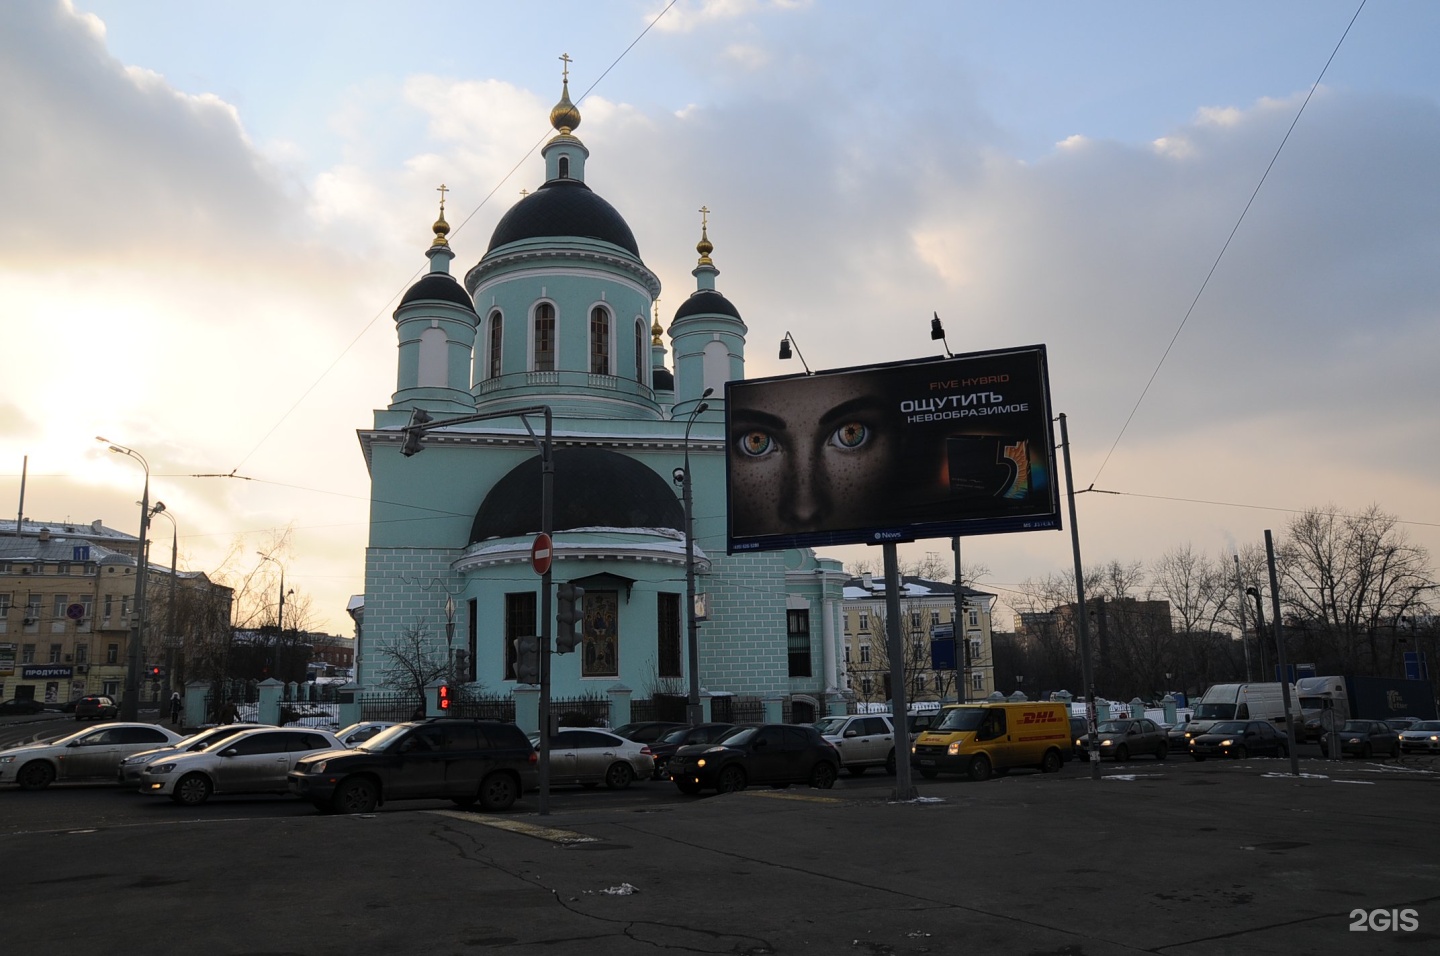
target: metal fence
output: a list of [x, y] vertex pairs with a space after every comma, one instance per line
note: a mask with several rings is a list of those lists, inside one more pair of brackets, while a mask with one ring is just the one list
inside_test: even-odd
[[360, 719], [371, 721], [407, 721], [415, 718], [417, 714], [424, 716], [424, 703], [421, 698], [403, 694], [371, 694], [360, 697]]
[[642, 721], [669, 721], [682, 723], [687, 721], [687, 698], [679, 695], [656, 695], [649, 699], [631, 701], [631, 720], [635, 722]]
[[584, 698], [557, 699], [550, 701], [550, 714], [559, 716], [559, 726], [593, 726], [608, 727], [610, 723], [610, 702], [608, 697], [582, 697]]
[[717, 696], [712, 699], [712, 720], [717, 722], [738, 723], [762, 723], [765, 719], [764, 703], [761, 699], [727, 696]]
[[515, 703], [513, 699], [486, 697], [487, 698], [463, 699], [453, 701], [448, 712], [450, 716], [494, 720], [513, 723], [515, 719]]

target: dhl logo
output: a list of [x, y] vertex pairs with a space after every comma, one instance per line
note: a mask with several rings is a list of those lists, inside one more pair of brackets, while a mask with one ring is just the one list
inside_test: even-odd
[[1019, 721], [1020, 725], [1051, 723], [1058, 723], [1060, 719], [1055, 711], [1047, 712], [1028, 712], [1023, 715]]

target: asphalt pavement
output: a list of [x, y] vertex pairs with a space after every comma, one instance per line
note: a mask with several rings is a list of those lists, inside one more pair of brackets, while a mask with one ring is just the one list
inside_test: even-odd
[[[1433, 953], [1440, 938], [1440, 863], [1434, 808], [1440, 793], [1440, 768], [1431, 757], [1378, 762], [1303, 760], [1298, 778], [1287, 760], [1193, 761], [1175, 759], [1103, 766], [1099, 781], [1077, 763], [1052, 776], [1019, 771], [984, 783], [916, 780], [920, 800], [896, 803], [874, 774], [827, 791], [762, 789], [706, 798], [620, 803], [599, 790], [541, 817], [534, 793], [503, 816], [398, 803], [366, 816], [257, 816], [244, 801], [202, 819], [162, 800], [139, 823], [19, 827], [0, 823], [0, 855], [7, 871], [5, 949], [161, 954], [669, 954], [1034, 954], [1084, 956], [1113, 953], [1213, 954]], [[0, 821], [13, 798], [45, 795], [0, 793]]]

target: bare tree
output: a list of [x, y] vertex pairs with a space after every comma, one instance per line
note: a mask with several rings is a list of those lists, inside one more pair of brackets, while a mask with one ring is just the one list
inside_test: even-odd
[[448, 670], [446, 654], [432, 638], [426, 619], [420, 618], [412, 625], [404, 629], [394, 641], [379, 645], [383, 674], [382, 685], [419, 700], [424, 699], [425, 687], [446, 677]]

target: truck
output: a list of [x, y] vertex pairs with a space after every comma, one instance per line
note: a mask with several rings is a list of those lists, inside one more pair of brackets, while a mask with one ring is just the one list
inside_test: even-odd
[[1211, 685], [1195, 705], [1193, 716], [1189, 721], [1171, 728], [1167, 735], [1168, 748], [1173, 751], [1186, 751], [1192, 737], [1206, 732], [1217, 722], [1234, 720], [1264, 720], [1273, 723], [1277, 730], [1283, 733], [1289, 720], [1293, 720], [1299, 741], [1303, 722], [1298, 692], [1293, 684], [1289, 688], [1290, 713], [1287, 720], [1283, 684], [1272, 682], [1268, 683], [1231, 683]]
[[1332, 675], [1299, 679], [1296, 684], [1304, 717], [1305, 740], [1318, 740], [1329, 729], [1343, 725], [1350, 718], [1385, 720], [1398, 717], [1414, 717], [1424, 719], [1436, 719], [1437, 711], [1434, 690], [1429, 681], [1388, 678]]

